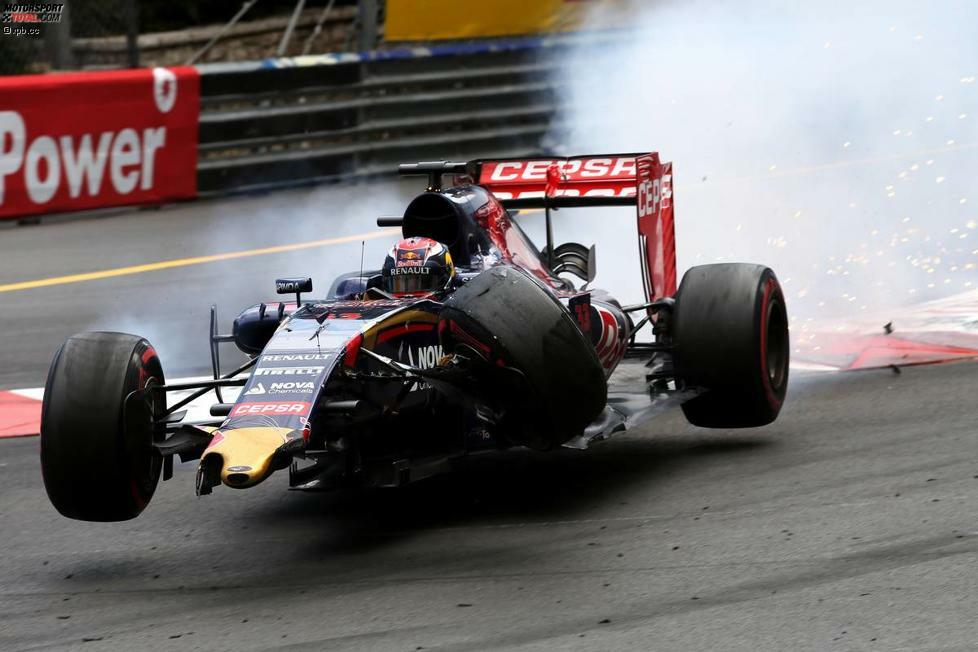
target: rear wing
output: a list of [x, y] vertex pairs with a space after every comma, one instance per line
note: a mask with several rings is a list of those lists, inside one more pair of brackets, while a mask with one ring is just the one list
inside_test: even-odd
[[578, 156], [562, 158], [533, 158], [472, 161], [468, 164], [470, 175], [480, 185], [487, 188], [508, 208], [535, 208], [577, 206], [635, 205], [637, 196], [637, 161], [643, 154], [617, 154], [604, 156]]
[[636, 206], [643, 281], [646, 298], [650, 301], [675, 295], [677, 283], [672, 187], [672, 164], [661, 162], [656, 152], [581, 156], [475, 160], [465, 163], [429, 162], [399, 166], [401, 174], [428, 174], [430, 190], [440, 190], [442, 173], [464, 175], [493, 194], [505, 208], [541, 208], [548, 209], [567, 207]]

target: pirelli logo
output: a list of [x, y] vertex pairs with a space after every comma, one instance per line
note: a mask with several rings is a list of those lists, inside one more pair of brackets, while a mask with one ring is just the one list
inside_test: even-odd
[[314, 365], [313, 366], [293, 367], [266, 367], [257, 369], [254, 373], [255, 376], [293, 376], [316, 375], [322, 372], [325, 367]]

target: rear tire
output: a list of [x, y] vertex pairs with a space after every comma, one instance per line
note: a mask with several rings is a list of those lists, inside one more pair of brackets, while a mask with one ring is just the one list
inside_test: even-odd
[[[487, 363], [482, 384], [486, 392], [496, 392], [506, 409], [506, 417], [499, 427], [516, 443], [539, 449], [553, 448], [578, 435], [599, 415], [606, 405], [607, 387], [603, 369], [594, 348], [568, 312], [553, 295], [515, 267], [501, 266], [487, 270], [461, 287], [445, 302], [439, 327], [445, 352], [453, 352], [462, 344], [469, 344]], [[518, 370], [506, 377], [504, 366]]]
[[743, 428], [767, 425], [775, 420], [784, 401], [788, 380], [789, 344], [786, 308], [782, 290], [773, 271], [762, 265], [731, 263], [693, 267], [686, 272], [677, 293], [672, 325], [676, 372], [687, 384], [704, 388], [706, 392], [683, 404], [682, 409], [688, 421], [694, 425], [713, 428]]
[[161, 471], [162, 459], [153, 449], [153, 417], [165, 411], [165, 400], [161, 395], [157, 405], [134, 399], [125, 410], [126, 399], [132, 392], [154, 384], [164, 384], [164, 376], [158, 356], [148, 341], [140, 337], [121, 333], [91, 332], [71, 336], [56, 353], [47, 378], [42, 408], [41, 431], [41, 466], [46, 490], [53, 505], [65, 517], [89, 521], [121, 521], [135, 518], [146, 507], [155, 491]]

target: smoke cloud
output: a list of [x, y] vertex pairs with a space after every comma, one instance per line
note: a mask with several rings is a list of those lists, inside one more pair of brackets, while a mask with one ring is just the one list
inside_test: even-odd
[[[561, 153], [656, 151], [673, 162], [679, 272], [693, 265], [719, 261], [759, 262], [773, 267], [784, 285], [794, 324], [828, 316], [853, 317], [978, 288], [978, 120], [978, 4], [965, 2], [859, 2], [779, 3], [756, 0], [731, 2], [634, 3], [619, 5], [634, 30], [611, 45], [581, 46], [562, 62], [557, 81], [562, 87], [560, 126], [551, 136], [551, 145]], [[576, 236], [586, 244], [599, 242], [599, 284], [613, 289], [622, 282], [626, 299], [640, 296], [633, 216], [616, 212], [613, 217], [578, 210], [556, 221], [558, 241]]]
[[[210, 374], [208, 341], [209, 305], [217, 304], [220, 332], [230, 332], [233, 319], [241, 310], [261, 302], [294, 301], [294, 297], [275, 295], [275, 278], [312, 276], [315, 291], [306, 298], [324, 298], [337, 275], [360, 269], [362, 255], [364, 269], [378, 269], [396, 236], [377, 227], [376, 217], [401, 214], [409, 198], [420, 192], [417, 180], [322, 186], [168, 207], [166, 236], [183, 239], [183, 243], [171, 243], [166, 254], [155, 254], [163, 259], [218, 252], [233, 252], [347, 236], [367, 236], [339, 244], [242, 258], [129, 277], [131, 281], [119, 284], [114, 309], [97, 311], [88, 320], [79, 312], [65, 334], [82, 330], [107, 330], [134, 333], [147, 338], [159, 352], [168, 377]], [[222, 366], [227, 372], [247, 360], [233, 345], [222, 345]], [[144, 239], [151, 239], [147, 215], [132, 217], [143, 222], [132, 225]], [[97, 306], [105, 286], [92, 286], [77, 291], [92, 292], [92, 304]]]

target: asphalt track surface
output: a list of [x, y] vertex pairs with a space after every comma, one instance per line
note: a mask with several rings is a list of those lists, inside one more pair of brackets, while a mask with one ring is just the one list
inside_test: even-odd
[[246, 492], [221, 488], [200, 500], [193, 496], [193, 464], [179, 466], [141, 518], [124, 524], [87, 524], [61, 518], [47, 503], [40, 478], [36, 438], [0, 441], [0, 650], [76, 649], [89, 650], [329, 650], [636, 649], [680, 650], [971, 649], [978, 636], [974, 599], [978, 562], [978, 469], [973, 400], [978, 391], [976, 362], [905, 369], [819, 375], [796, 379], [781, 419], [769, 428], [741, 433], [694, 430], [675, 411], [639, 431], [583, 452], [567, 450], [551, 454], [509, 453], [470, 460], [450, 475], [398, 491], [298, 494], [287, 492], [282, 475]]
[[[0, 650], [523, 649], [771, 649], [971, 649], [978, 638], [974, 593], [978, 580], [978, 445], [974, 398], [978, 393], [978, 362], [903, 369], [794, 376], [783, 415], [772, 427], [747, 431], [708, 431], [687, 426], [678, 410], [590, 450], [543, 454], [515, 451], [466, 460], [453, 474], [398, 491], [290, 494], [282, 474], [249, 491], [219, 490], [199, 499], [193, 496], [193, 464], [180, 465], [141, 518], [122, 524], [87, 524], [61, 518], [47, 502], [40, 476], [36, 438], [0, 440]], [[216, 296], [227, 318], [277, 275], [311, 273], [319, 283], [359, 264], [359, 241], [300, 253], [254, 257], [0, 294], [0, 387], [40, 386], [51, 354], [66, 334], [94, 326], [150, 334], [171, 374], [201, 371], [207, 308]], [[365, 232], [363, 214], [338, 225], [324, 214], [346, 189], [318, 189], [0, 231], [0, 284], [184, 257]], [[381, 184], [372, 189], [382, 205], [402, 188]], [[367, 240], [368, 261], [382, 254], [386, 240]]]

